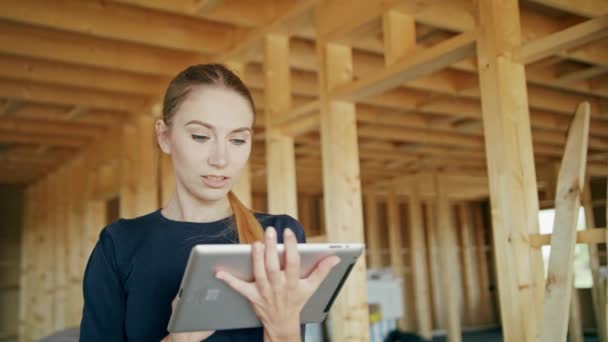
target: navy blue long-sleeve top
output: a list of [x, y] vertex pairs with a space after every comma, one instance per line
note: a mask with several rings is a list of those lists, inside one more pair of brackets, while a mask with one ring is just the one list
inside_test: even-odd
[[[167, 335], [167, 326], [171, 313], [171, 303], [177, 294], [191, 249], [197, 244], [226, 244], [237, 243], [238, 239], [233, 216], [213, 222], [200, 223], [176, 221], [164, 217], [159, 209], [149, 214], [132, 219], [121, 219], [105, 227], [100, 234], [99, 239], [89, 259], [84, 276], [83, 288], [84, 292], [84, 305], [80, 335], [80, 341], [110, 341], [114, 342], [127, 341], [159, 341]], [[282, 233], [285, 227], [292, 228], [299, 243], [305, 242], [305, 234], [298, 221], [287, 215], [254, 214], [264, 229], [270, 225], [277, 230], [278, 243], [282, 243]], [[245, 329], [219, 330], [204, 341], [212, 342], [263, 341], [263, 328], [249, 328]], [[304, 336], [302, 327], [302, 341]]]

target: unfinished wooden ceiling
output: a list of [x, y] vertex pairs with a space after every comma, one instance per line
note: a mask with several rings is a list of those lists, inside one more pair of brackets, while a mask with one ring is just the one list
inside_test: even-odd
[[[329, 96], [356, 101], [361, 169], [364, 184], [399, 175], [437, 169], [456, 170], [484, 175], [486, 167], [475, 47], [475, 20], [472, 0], [365, 1], [261, 0], [21, 0], [0, 2], [0, 183], [31, 183], [97, 141], [103, 144], [104, 133], [138, 115], [157, 115], [162, 94], [171, 77], [189, 65], [210, 62], [246, 62], [245, 81], [253, 91], [260, 116], [264, 114], [264, 72], [262, 42], [267, 33], [290, 33], [292, 109], [283, 129], [295, 136], [299, 185], [321, 189], [318, 92], [316, 36], [353, 47], [355, 82], [333, 90]], [[520, 2], [522, 37], [522, 58], [527, 65], [528, 95], [536, 165], [557, 162], [562, 156], [567, 127], [578, 102], [590, 101], [592, 114], [588, 171], [599, 175], [608, 172], [608, 1], [534, 0]], [[416, 50], [411, 52], [412, 58], [400, 63], [385, 63], [383, 15], [389, 7], [415, 18]], [[259, 124], [252, 162], [254, 189], [264, 189], [263, 120], [257, 118]]]

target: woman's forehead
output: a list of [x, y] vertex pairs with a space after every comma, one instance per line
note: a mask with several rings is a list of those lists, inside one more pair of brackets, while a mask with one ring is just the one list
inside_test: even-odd
[[198, 87], [192, 89], [187, 95], [176, 114], [178, 120], [183, 124], [193, 120], [203, 121], [215, 127], [231, 129], [246, 126], [250, 127], [253, 121], [253, 112], [247, 99], [243, 96], [233, 90], [222, 87]]

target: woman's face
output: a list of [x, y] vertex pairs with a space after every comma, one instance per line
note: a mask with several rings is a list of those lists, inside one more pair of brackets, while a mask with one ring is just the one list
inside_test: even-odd
[[178, 189], [185, 190], [202, 201], [216, 201], [224, 198], [238, 178], [250, 155], [252, 142], [252, 127], [254, 114], [248, 100], [233, 90], [217, 86], [200, 86], [192, 89], [179, 106], [172, 119], [170, 127], [166, 127], [161, 119], [156, 124], [159, 143], [164, 152], [171, 155]]

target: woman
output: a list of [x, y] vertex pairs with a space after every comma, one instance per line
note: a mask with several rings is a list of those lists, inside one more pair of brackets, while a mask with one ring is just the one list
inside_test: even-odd
[[[254, 214], [240, 202], [230, 190], [250, 157], [255, 113], [253, 101], [249, 91], [238, 77], [222, 65], [211, 64], [192, 66], [180, 73], [170, 84], [165, 94], [162, 119], [156, 122], [157, 141], [162, 151], [171, 156], [175, 175], [175, 192], [165, 207], [143, 216], [127, 220], [121, 219], [104, 228], [87, 265], [84, 280], [84, 305], [80, 339], [86, 341], [301, 341], [299, 314], [305, 303], [339, 259], [335, 256], [324, 259], [307, 279], [299, 279], [299, 257], [296, 247], [297, 242], [305, 242], [304, 230], [296, 220], [286, 215]], [[225, 272], [218, 272], [217, 277], [249, 299], [264, 328], [168, 334], [166, 328], [191, 248], [199, 243], [239, 243], [253, 243], [252, 253], [255, 281], [251, 283], [242, 281]], [[281, 271], [276, 250], [276, 242], [286, 244], [286, 267]]]

